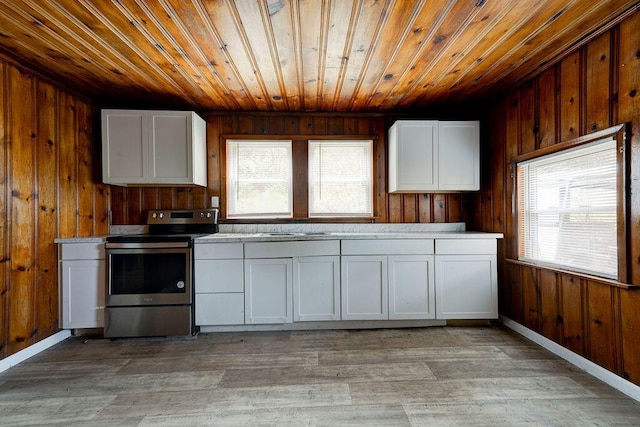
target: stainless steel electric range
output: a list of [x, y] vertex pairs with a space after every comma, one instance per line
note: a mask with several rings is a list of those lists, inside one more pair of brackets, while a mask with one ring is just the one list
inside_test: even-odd
[[193, 242], [196, 237], [218, 232], [218, 209], [201, 209], [196, 210], [153, 210], [148, 212], [147, 223], [149, 227], [149, 234], [111, 236], [106, 239], [107, 276], [104, 336], [108, 338], [158, 336], [181, 336], [195, 333], [193, 304], [194, 298], [193, 273]]

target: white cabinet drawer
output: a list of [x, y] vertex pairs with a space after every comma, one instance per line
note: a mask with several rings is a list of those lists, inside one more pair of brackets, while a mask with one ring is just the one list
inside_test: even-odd
[[417, 255], [429, 255], [434, 253], [434, 239], [414, 239], [392, 240], [381, 240], [373, 239], [371, 240], [342, 240], [341, 247], [341, 255], [400, 255], [404, 254]]
[[436, 250], [436, 255], [481, 254], [486, 254], [491, 255], [497, 253], [497, 239], [437, 239], [435, 244]]
[[195, 293], [212, 292], [244, 292], [244, 265], [242, 259], [220, 260], [195, 260]]
[[299, 241], [277, 242], [269, 242], [247, 243], [245, 246], [245, 258], [284, 258], [314, 256], [327, 256], [340, 254], [340, 240], [322, 240], [320, 241]]
[[196, 294], [195, 299], [195, 321], [196, 325], [239, 325], [244, 324], [244, 293], [223, 293], [219, 294], [213, 293], [211, 294]]
[[203, 244], [194, 244], [194, 255], [195, 259], [226, 259], [243, 258], [243, 243], [223, 243]]
[[60, 259], [65, 260], [95, 259], [105, 259], [105, 254], [104, 243], [63, 243], [61, 247]]

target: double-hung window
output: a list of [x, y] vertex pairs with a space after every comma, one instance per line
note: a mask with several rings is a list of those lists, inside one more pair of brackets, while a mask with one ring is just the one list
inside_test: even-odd
[[619, 241], [619, 216], [620, 208], [619, 192], [620, 181], [617, 140], [613, 137], [608, 137], [550, 154], [522, 161], [516, 163], [519, 260], [618, 280]]
[[227, 218], [291, 218], [293, 211], [292, 168], [292, 142], [280, 140], [227, 140], [227, 183]]
[[372, 216], [372, 192], [372, 141], [357, 141], [309, 141], [308, 147], [309, 205], [309, 217], [336, 216]]

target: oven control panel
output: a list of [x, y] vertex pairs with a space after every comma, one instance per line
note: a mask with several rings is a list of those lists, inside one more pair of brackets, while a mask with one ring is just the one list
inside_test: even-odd
[[218, 209], [195, 209], [193, 210], [149, 210], [147, 216], [147, 225], [160, 224], [218, 224]]

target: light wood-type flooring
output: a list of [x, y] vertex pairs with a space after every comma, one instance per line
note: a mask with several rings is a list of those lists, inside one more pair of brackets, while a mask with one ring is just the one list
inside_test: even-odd
[[0, 425], [127, 426], [259, 425], [270, 426], [420, 426], [640, 426], [640, 404], [516, 334], [498, 325], [403, 329], [267, 332], [203, 334], [195, 338], [106, 340], [98, 337], [73, 337], [0, 374]]

